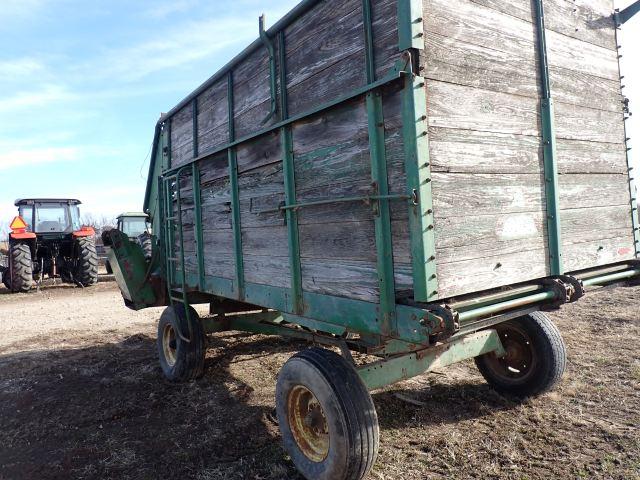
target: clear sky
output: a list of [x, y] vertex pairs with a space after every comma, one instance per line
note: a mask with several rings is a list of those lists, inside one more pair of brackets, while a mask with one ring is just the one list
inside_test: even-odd
[[167, 111], [258, 36], [258, 15], [265, 12], [270, 26], [296, 4], [298, 0], [229, 0], [0, 0], [0, 157], [0, 220], [10, 219], [16, 211], [12, 201], [21, 196], [77, 197], [84, 202], [83, 212], [113, 216], [123, 211], [142, 208], [148, 161], [155, 123], [162, 111]]
[[[257, 37], [257, 17], [265, 11], [269, 26], [296, 4], [298, 0], [229, 0], [0, 0], [0, 172], [0, 220], [10, 219], [15, 211], [13, 199], [23, 196], [77, 197], [84, 201], [84, 213], [113, 216], [122, 211], [141, 208], [154, 125], [161, 112], [168, 110]], [[640, 19], [640, 14], [626, 25], [622, 39], [626, 92], [636, 107], [636, 120], [629, 133], [640, 150]], [[632, 1], [626, 0], [618, 6], [623, 7]]]

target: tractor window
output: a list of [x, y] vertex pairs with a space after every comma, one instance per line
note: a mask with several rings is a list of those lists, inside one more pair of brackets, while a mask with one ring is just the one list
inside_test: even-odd
[[27, 225], [27, 231], [32, 231], [33, 215], [33, 207], [30, 205], [21, 205], [19, 208], [19, 214], [24, 221]]
[[142, 217], [133, 217], [129, 218], [122, 218], [122, 227], [121, 231], [125, 234], [130, 237], [136, 237], [147, 231], [147, 225], [146, 218]]
[[50, 232], [57, 233], [67, 232], [72, 230], [72, 226], [68, 214], [68, 210], [66, 205], [37, 205], [35, 219], [35, 231], [39, 233], [46, 233]]
[[71, 205], [70, 208], [72, 227], [74, 231], [80, 230], [81, 226], [80, 214], [79, 207], [76, 205]]

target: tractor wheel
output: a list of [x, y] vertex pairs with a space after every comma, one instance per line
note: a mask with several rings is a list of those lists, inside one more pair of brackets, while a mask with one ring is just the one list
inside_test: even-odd
[[379, 430], [376, 410], [370, 395], [355, 369], [341, 356], [331, 351], [319, 348], [312, 348], [297, 354], [287, 361], [279, 373], [276, 390], [276, 411], [285, 449], [301, 474], [307, 479], [320, 480], [360, 480], [366, 476], [375, 462], [379, 444]]
[[84, 287], [87, 287], [96, 284], [98, 280], [98, 257], [94, 242], [87, 238], [79, 238], [76, 242], [76, 268], [74, 274], [74, 279]]
[[143, 250], [144, 257], [147, 262], [151, 261], [152, 257], [152, 241], [151, 237], [148, 233], [144, 233], [137, 237], [137, 242]]
[[10, 246], [9, 259], [9, 268], [4, 279], [6, 286], [13, 292], [27, 292], [32, 288], [33, 282], [33, 268], [31, 250], [27, 244], [21, 243], [16, 243]]
[[506, 357], [498, 358], [493, 352], [475, 358], [479, 371], [491, 386], [500, 393], [522, 398], [538, 395], [550, 390], [560, 381], [566, 367], [566, 348], [560, 333], [557, 328], [543, 312], [535, 312], [494, 326], [506, 352]]
[[165, 377], [172, 381], [187, 381], [201, 377], [204, 372], [205, 346], [205, 334], [198, 314], [192, 307], [188, 308], [188, 316], [183, 304], [176, 304], [165, 309], [161, 316], [158, 326], [157, 345], [160, 364]]

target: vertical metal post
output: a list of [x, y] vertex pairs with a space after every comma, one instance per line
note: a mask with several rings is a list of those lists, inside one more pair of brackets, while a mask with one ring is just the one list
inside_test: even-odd
[[398, 20], [399, 48], [401, 52], [409, 49], [424, 49], [424, 38], [422, 13], [423, 5], [423, 0], [398, 0]]
[[172, 133], [172, 118], [169, 118], [169, 119], [167, 123], [167, 140], [166, 144], [167, 152], [166, 154], [167, 158], [167, 169], [171, 169], [172, 167], [172, 139], [171, 141]]
[[542, 92], [542, 97], [540, 101], [540, 106], [542, 130], [543, 154], [547, 223], [548, 244], [550, 272], [553, 275], [560, 275], [564, 273], [562, 253], [562, 245], [558, 183], [558, 170], [556, 152], [556, 143], [554, 119], [554, 105], [551, 97], [550, 80], [547, 56], [543, 0], [534, 0], [535, 5], [538, 54]]
[[428, 140], [425, 79], [412, 74], [405, 75], [402, 104], [403, 126], [403, 136], [405, 152], [405, 166], [408, 193], [412, 198], [409, 214], [409, 223], [414, 293], [414, 300], [420, 302], [426, 302], [438, 299], [438, 283], [436, 263], [435, 235], [430, 158]]
[[[243, 255], [241, 225], [240, 208], [238, 176], [237, 155], [235, 147], [231, 147], [227, 150], [228, 156], [230, 185], [231, 193], [232, 226], [234, 238], [234, 248], [236, 287], [238, 300], [243, 300], [245, 295], [245, 285]], [[228, 121], [229, 141], [233, 142], [235, 138], [234, 103], [234, 91], [233, 70], [228, 73]]]
[[193, 158], [197, 158], [199, 154], [198, 137], [198, 98], [199, 97], [195, 96], [192, 102], [192, 122], [193, 136], [192, 140], [193, 150]]
[[399, 49], [404, 53], [410, 72], [405, 75], [402, 97], [402, 130], [405, 159], [405, 169], [407, 180], [407, 192], [412, 199], [409, 209], [409, 223], [413, 284], [414, 300], [420, 302], [434, 301], [438, 298], [438, 285], [435, 242], [435, 236], [428, 129], [426, 103], [426, 90], [425, 79], [416, 75], [413, 70], [417, 63], [417, 52], [425, 49], [424, 38], [424, 25], [422, 16], [423, 4], [422, 0], [398, 0]]
[[204, 257], [204, 246], [202, 216], [201, 196], [200, 173], [199, 165], [196, 163], [192, 163], [192, 183], [194, 203], [194, 231], [198, 264], [199, 289], [204, 292], [205, 284]]
[[[387, 335], [397, 330], [396, 317], [395, 286], [391, 224], [390, 207], [388, 198], [381, 198], [389, 194], [385, 142], [385, 130], [382, 95], [379, 91], [367, 93], [366, 98], [371, 164], [371, 176], [374, 188], [374, 194], [382, 197], [375, 201], [372, 205], [374, 215], [380, 309], [379, 319], [381, 324], [381, 331]], [[373, 83], [376, 79], [373, 31], [372, 9], [370, 0], [363, 0], [366, 78], [368, 84]]]
[[[298, 212], [294, 209], [285, 209], [288, 234], [289, 260], [291, 279], [291, 291], [290, 308], [293, 313], [303, 314], [303, 306], [302, 280], [298, 220]], [[281, 145], [283, 157], [283, 167], [285, 202], [285, 206], [296, 205], [296, 195], [295, 170], [292, 127], [288, 125], [281, 128]], [[280, 104], [281, 120], [286, 120], [288, 116], [287, 76], [286, 63], [285, 38], [284, 31], [278, 32], [278, 47], [280, 74]]]

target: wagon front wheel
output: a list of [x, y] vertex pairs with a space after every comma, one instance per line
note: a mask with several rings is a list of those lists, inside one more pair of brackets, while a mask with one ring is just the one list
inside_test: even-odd
[[475, 358], [479, 371], [491, 386], [500, 393], [507, 394], [522, 398], [538, 395], [550, 390], [560, 381], [566, 367], [566, 348], [560, 333], [557, 328], [547, 316], [541, 312], [535, 312], [494, 326], [500, 338], [506, 353], [505, 357], [499, 358], [492, 352]]
[[157, 346], [160, 364], [166, 378], [173, 381], [186, 381], [201, 377], [204, 372], [205, 346], [205, 335], [198, 313], [191, 307], [185, 308], [183, 304], [176, 304], [165, 309], [158, 323]]
[[285, 449], [300, 472], [306, 479], [323, 480], [360, 480], [366, 476], [375, 462], [379, 443], [379, 431], [376, 410], [370, 395], [353, 366], [337, 353], [319, 348], [312, 348], [299, 353], [286, 362], [278, 376], [276, 391], [276, 410]]

